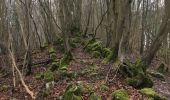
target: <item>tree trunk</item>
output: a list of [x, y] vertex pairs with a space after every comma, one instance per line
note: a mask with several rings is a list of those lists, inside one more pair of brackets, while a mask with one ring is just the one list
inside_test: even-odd
[[162, 18], [162, 22], [158, 32], [156, 38], [153, 42], [151, 46], [148, 50], [148, 51], [145, 56], [143, 56], [142, 60], [144, 64], [144, 67], [147, 68], [151, 63], [151, 62], [159, 49], [161, 47], [162, 43], [166, 38], [168, 34], [167, 27], [169, 27], [170, 23], [170, 11], [169, 13], [170, 9], [170, 0], [165, 0], [165, 15], [163, 19]]

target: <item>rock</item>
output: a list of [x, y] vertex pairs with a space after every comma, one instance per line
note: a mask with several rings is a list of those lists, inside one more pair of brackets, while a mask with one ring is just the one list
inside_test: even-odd
[[117, 90], [112, 93], [112, 100], [129, 100], [129, 97], [127, 91], [123, 89], [119, 89], [121, 90]]
[[151, 98], [149, 99], [158, 100], [168, 100], [166, 98], [161, 96], [155, 92], [152, 88], [144, 88], [140, 90], [140, 93], [144, 96]]
[[101, 97], [97, 96], [96, 93], [93, 92], [93, 94], [92, 92], [88, 100], [102, 100]]
[[153, 72], [149, 72], [150, 75], [157, 78], [164, 80], [165, 80], [164, 75], [163, 74], [158, 72], [155, 72], [151, 71]]

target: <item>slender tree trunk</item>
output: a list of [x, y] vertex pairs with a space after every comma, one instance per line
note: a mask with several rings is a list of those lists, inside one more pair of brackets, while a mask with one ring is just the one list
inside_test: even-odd
[[170, 23], [170, 11], [169, 13], [170, 9], [170, 0], [165, 0], [165, 15], [163, 19], [162, 18], [162, 22], [158, 32], [158, 35], [157, 35], [155, 40], [153, 42], [151, 46], [145, 56], [143, 56], [142, 60], [144, 64], [144, 67], [147, 68], [149, 66], [155, 55], [161, 46], [163, 41], [165, 40], [168, 34], [167, 27], [169, 27]]

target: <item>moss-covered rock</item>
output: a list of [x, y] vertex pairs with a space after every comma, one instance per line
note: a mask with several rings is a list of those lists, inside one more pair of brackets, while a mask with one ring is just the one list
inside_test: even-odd
[[0, 87], [0, 92], [5, 92], [9, 90], [11, 88], [7, 85], [3, 85], [1, 86]]
[[101, 97], [96, 94], [97, 93], [92, 92], [90, 95], [88, 100], [102, 100]]
[[102, 51], [102, 55], [104, 58], [108, 57], [111, 53], [112, 52], [110, 48], [103, 48]]
[[92, 56], [96, 58], [101, 57], [101, 53], [97, 51], [93, 51], [92, 54]]
[[150, 88], [153, 86], [153, 82], [152, 81], [149, 77], [150, 76], [140, 76], [142, 77], [137, 76], [136, 77], [128, 78], [126, 80], [128, 84], [129, 85], [135, 88], [139, 89], [147, 87]]
[[143, 88], [145, 89], [141, 89], [140, 92], [142, 95], [150, 98], [154, 100], [168, 100], [166, 98], [161, 96], [157, 93], [151, 88]]
[[82, 100], [81, 93], [82, 95], [82, 86], [81, 85], [69, 84], [66, 89], [63, 97], [63, 100]]
[[152, 72], [149, 72], [150, 75], [159, 79], [164, 80], [165, 80], [164, 77], [165, 76], [161, 73], [157, 72], [150, 71]]
[[118, 53], [116, 49], [112, 49], [108, 52], [110, 52], [104, 59], [102, 62], [103, 63], [107, 63], [111, 61], [111, 62], [115, 62], [117, 59]]
[[48, 82], [54, 81], [54, 75], [52, 71], [48, 70], [44, 73], [44, 79], [47, 83]]
[[101, 53], [102, 51], [102, 47], [103, 49], [101, 41], [89, 41], [87, 47], [86, 45], [86, 50], [91, 53], [95, 51], [97, 51]]
[[121, 90], [117, 90], [112, 93], [112, 100], [129, 100], [129, 97], [127, 91], [123, 89], [119, 89]]
[[52, 52], [54, 53], [50, 53], [50, 58], [53, 60], [55, 60], [57, 57], [56, 53]]
[[52, 62], [51, 67], [50, 65], [50, 70], [53, 71], [57, 70], [59, 67], [59, 62]]
[[129, 62], [131, 61], [127, 61], [122, 64], [121, 65], [119, 69], [119, 72], [126, 77], [128, 78], [126, 80], [129, 85], [134, 87], [135, 88], [139, 89], [147, 87], [151, 88], [153, 85], [153, 83], [149, 76], [148, 76], [143, 68], [142, 63], [140, 60], [138, 60], [134, 63]]
[[48, 51], [50, 53], [48, 54], [56, 53], [56, 51], [54, 47], [50, 47]]

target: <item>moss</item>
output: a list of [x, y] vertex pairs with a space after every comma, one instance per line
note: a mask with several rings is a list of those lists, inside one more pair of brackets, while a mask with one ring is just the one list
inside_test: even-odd
[[77, 85], [75, 84], [69, 84], [66, 89], [63, 97], [63, 100], [82, 100], [81, 93], [82, 95], [82, 86], [78, 84]]
[[48, 43], [45, 43], [39, 47], [41, 48], [39, 49], [43, 50], [47, 48], [48, 47]]
[[7, 85], [2, 85], [1, 87], [0, 85], [0, 90], [1, 92], [5, 92], [9, 90], [10, 87]]
[[154, 77], [158, 78], [162, 80], [166, 80], [164, 78], [164, 76], [162, 73], [156, 72], [150, 71], [152, 72], [149, 72], [150, 75]]
[[145, 96], [153, 99], [154, 100], [166, 100], [166, 98], [161, 96], [157, 93], [151, 88], [143, 88], [145, 89], [141, 89], [140, 92], [141, 94]]
[[75, 37], [77, 38], [72, 38], [72, 41], [75, 43], [80, 43], [81, 42], [81, 38], [79, 37]]
[[141, 86], [143, 88], [147, 87], [148, 88], [152, 88], [154, 83], [153, 82], [150, 77], [146, 75], [143, 79]]
[[116, 91], [112, 93], [112, 100], [129, 100], [129, 97], [127, 91], [123, 89], [119, 89], [121, 90], [116, 90]]
[[52, 52], [54, 53], [50, 53], [50, 58], [52, 58], [52, 60], [56, 59], [57, 57], [56, 53]]
[[153, 86], [153, 83], [149, 76], [148, 76], [143, 68], [141, 60], [138, 60], [134, 63], [129, 62], [131, 61], [127, 61], [122, 64], [119, 69], [119, 72], [126, 77], [128, 78], [126, 80], [129, 85], [134, 87], [135, 88], [139, 89], [147, 87], [149, 87], [149, 88]]
[[64, 39], [61, 37], [59, 35], [56, 39], [55, 41], [54, 39], [54, 44], [59, 45], [63, 44], [64, 43]]
[[56, 51], [54, 47], [50, 47], [48, 51], [50, 54], [55, 53], [56, 53]]
[[102, 47], [103, 49], [101, 41], [89, 41], [86, 47], [86, 50], [90, 53], [95, 52], [93, 51], [97, 51], [101, 53], [102, 51]]
[[53, 72], [52, 72], [49, 70], [47, 70], [44, 74], [44, 79], [45, 81], [50, 82], [54, 80], [54, 76]]
[[96, 93], [92, 92], [94, 93], [90, 93], [92, 94], [90, 95], [88, 100], [102, 100], [101, 97], [97, 96]]
[[138, 88], [138, 80], [134, 78], [127, 78], [126, 80], [128, 85], [129, 85], [136, 88], [137, 86]]
[[111, 49], [111, 53], [110, 51], [109, 55], [107, 55], [107, 58], [106, 56], [102, 62], [104, 63], [107, 63], [111, 61], [111, 62], [115, 62], [117, 58], [118, 54], [117, 50], [115, 49]]
[[92, 56], [96, 58], [101, 57], [101, 53], [97, 51], [93, 51], [92, 54]]
[[104, 58], [110, 55], [112, 51], [111, 50], [110, 48], [103, 48], [102, 51], [102, 55]]
[[127, 78], [126, 80], [128, 84], [129, 85], [135, 88], [139, 89], [147, 87], [150, 88], [153, 86], [153, 82], [152, 81], [149, 77], [150, 76], [145, 76], [141, 75], [143, 76], [138, 75], [138, 76], [130, 78]]
[[103, 84], [103, 86], [102, 84], [100, 89], [103, 91], [108, 91], [109, 89], [109, 87]]
[[54, 71], [59, 68], [59, 62], [52, 62], [51, 67], [50, 65], [50, 70], [53, 71]]

